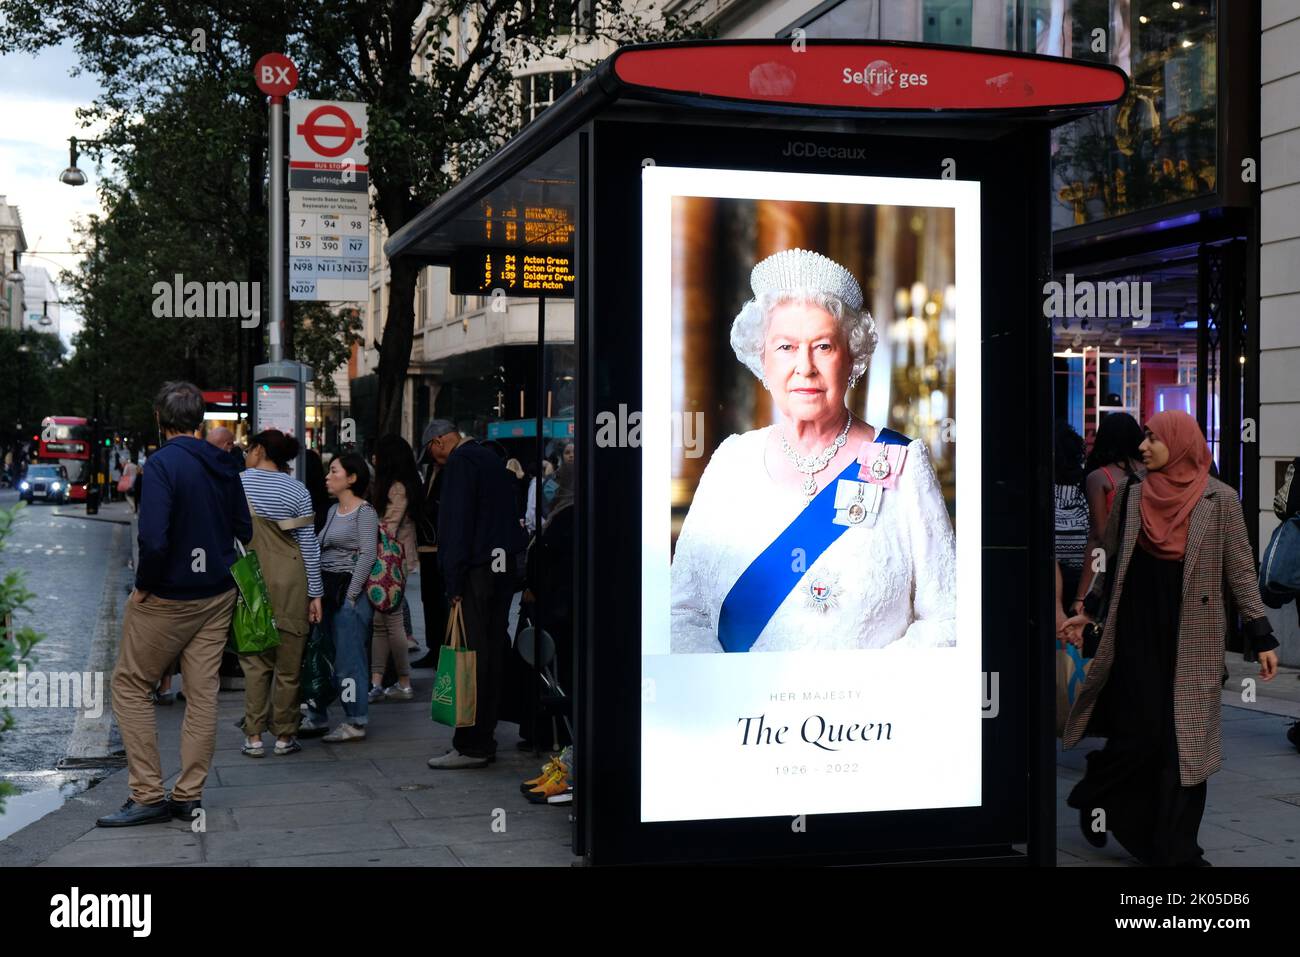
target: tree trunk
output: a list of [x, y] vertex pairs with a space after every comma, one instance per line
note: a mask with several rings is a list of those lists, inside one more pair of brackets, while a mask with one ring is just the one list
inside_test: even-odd
[[389, 296], [380, 352], [377, 426], [379, 435], [390, 433], [400, 433], [405, 378], [408, 370], [413, 337], [414, 305], [415, 286], [419, 268], [410, 258], [389, 259], [390, 279]]

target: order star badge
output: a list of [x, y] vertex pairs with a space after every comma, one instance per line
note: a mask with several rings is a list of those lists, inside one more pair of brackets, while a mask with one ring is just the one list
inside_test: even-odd
[[838, 582], [836, 576], [825, 574], [821, 574], [810, 579], [805, 587], [805, 606], [824, 614], [838, 606]]

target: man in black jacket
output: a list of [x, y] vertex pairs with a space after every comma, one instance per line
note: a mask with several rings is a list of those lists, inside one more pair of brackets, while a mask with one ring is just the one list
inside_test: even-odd
[[[234, 541], [251, 542], [252, 524], [234, 458], [198, 437], [206, 409], [201, 392], [189, 382], [168, 382], [153, 402], [166, 443], [146, 462], [139, 515], [139, 553], [134, 590], [124, 609], [122, 641], [112, 679], [112, 705], [126, 749], [130, 797], [121, 809], [96, 821], [101, 827], [121, 827], [177, 818], [191, 820], [201, 807], [201, 796], [215, 745], [219, 668], [236, 600], [235, 583], [228, 569], [237, 559]], [[181, 770], [171, 795], [164, 793], [153, 703], [149, 697], [156, 683], [179, 656], [185, 681], [186, 711], [181, 737]]]
[[441, 489], [438, 512], [438, 559], [449, 603], [462, 609], [468, 648], [476, 652], [477, 678], [476, 724], [455, 730], [452, 750], [427, 762], [433, 769], [458, 769], [484, 767], [494, 759], [497, 746], [494, 735], [500, 701], [505, 656], [509, 645], [508, 618], [514, 588], [513, 559], [526, 545], [526, 533], [515, 513], [514, 478], [496, 454], [460, 434], [448, 420], [433, 420], [423, 433], [430, 455], [441, 468]]

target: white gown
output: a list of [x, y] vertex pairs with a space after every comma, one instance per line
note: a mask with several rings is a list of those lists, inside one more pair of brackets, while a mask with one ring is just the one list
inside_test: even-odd
[[[955, 535], [924, 443], [911, 441], [896, 489], [884, 489], [876, 523], [850, 526], [815, 560], [777, 609], [752, 646], [751, 651], [841, 650], [879, 648], [896, 643], [909, 648], [955, 645]], [[728, 437], [713, 455], [702, 477], [680, 533], [671, 569], [671, 649], [673, 653], [723, 652], [718, 636], [719, 613], [725, 597], [746, 568], [799, 515], [807, 500], [800, 491], [779, 486], [770, 478], [763, 458], [770, 427]], [[828, 601], [814, 602], [809, 589], [814, 581], [831, 588]]]

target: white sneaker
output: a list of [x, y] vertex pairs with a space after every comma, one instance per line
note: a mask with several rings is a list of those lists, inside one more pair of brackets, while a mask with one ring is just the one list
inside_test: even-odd
[[466, 769], [488, 767], [489, 761], [485, 758], [479, 758], [463, 755], [454, 749], [441, 756], [429, 759], [427, 763], [431, 769]]
[[413, 688], [402, 688], [400, 685], [396, 684], [383, 691], [383, 698], [388, 701], [408, 701], [412, 700], [414, 695]]
[[329, 743], [343, 743], [364, 740], [367, 735], [364, 727], [356, 726], [343, 721], [332, 731], [323, 737], [322, 741]]

